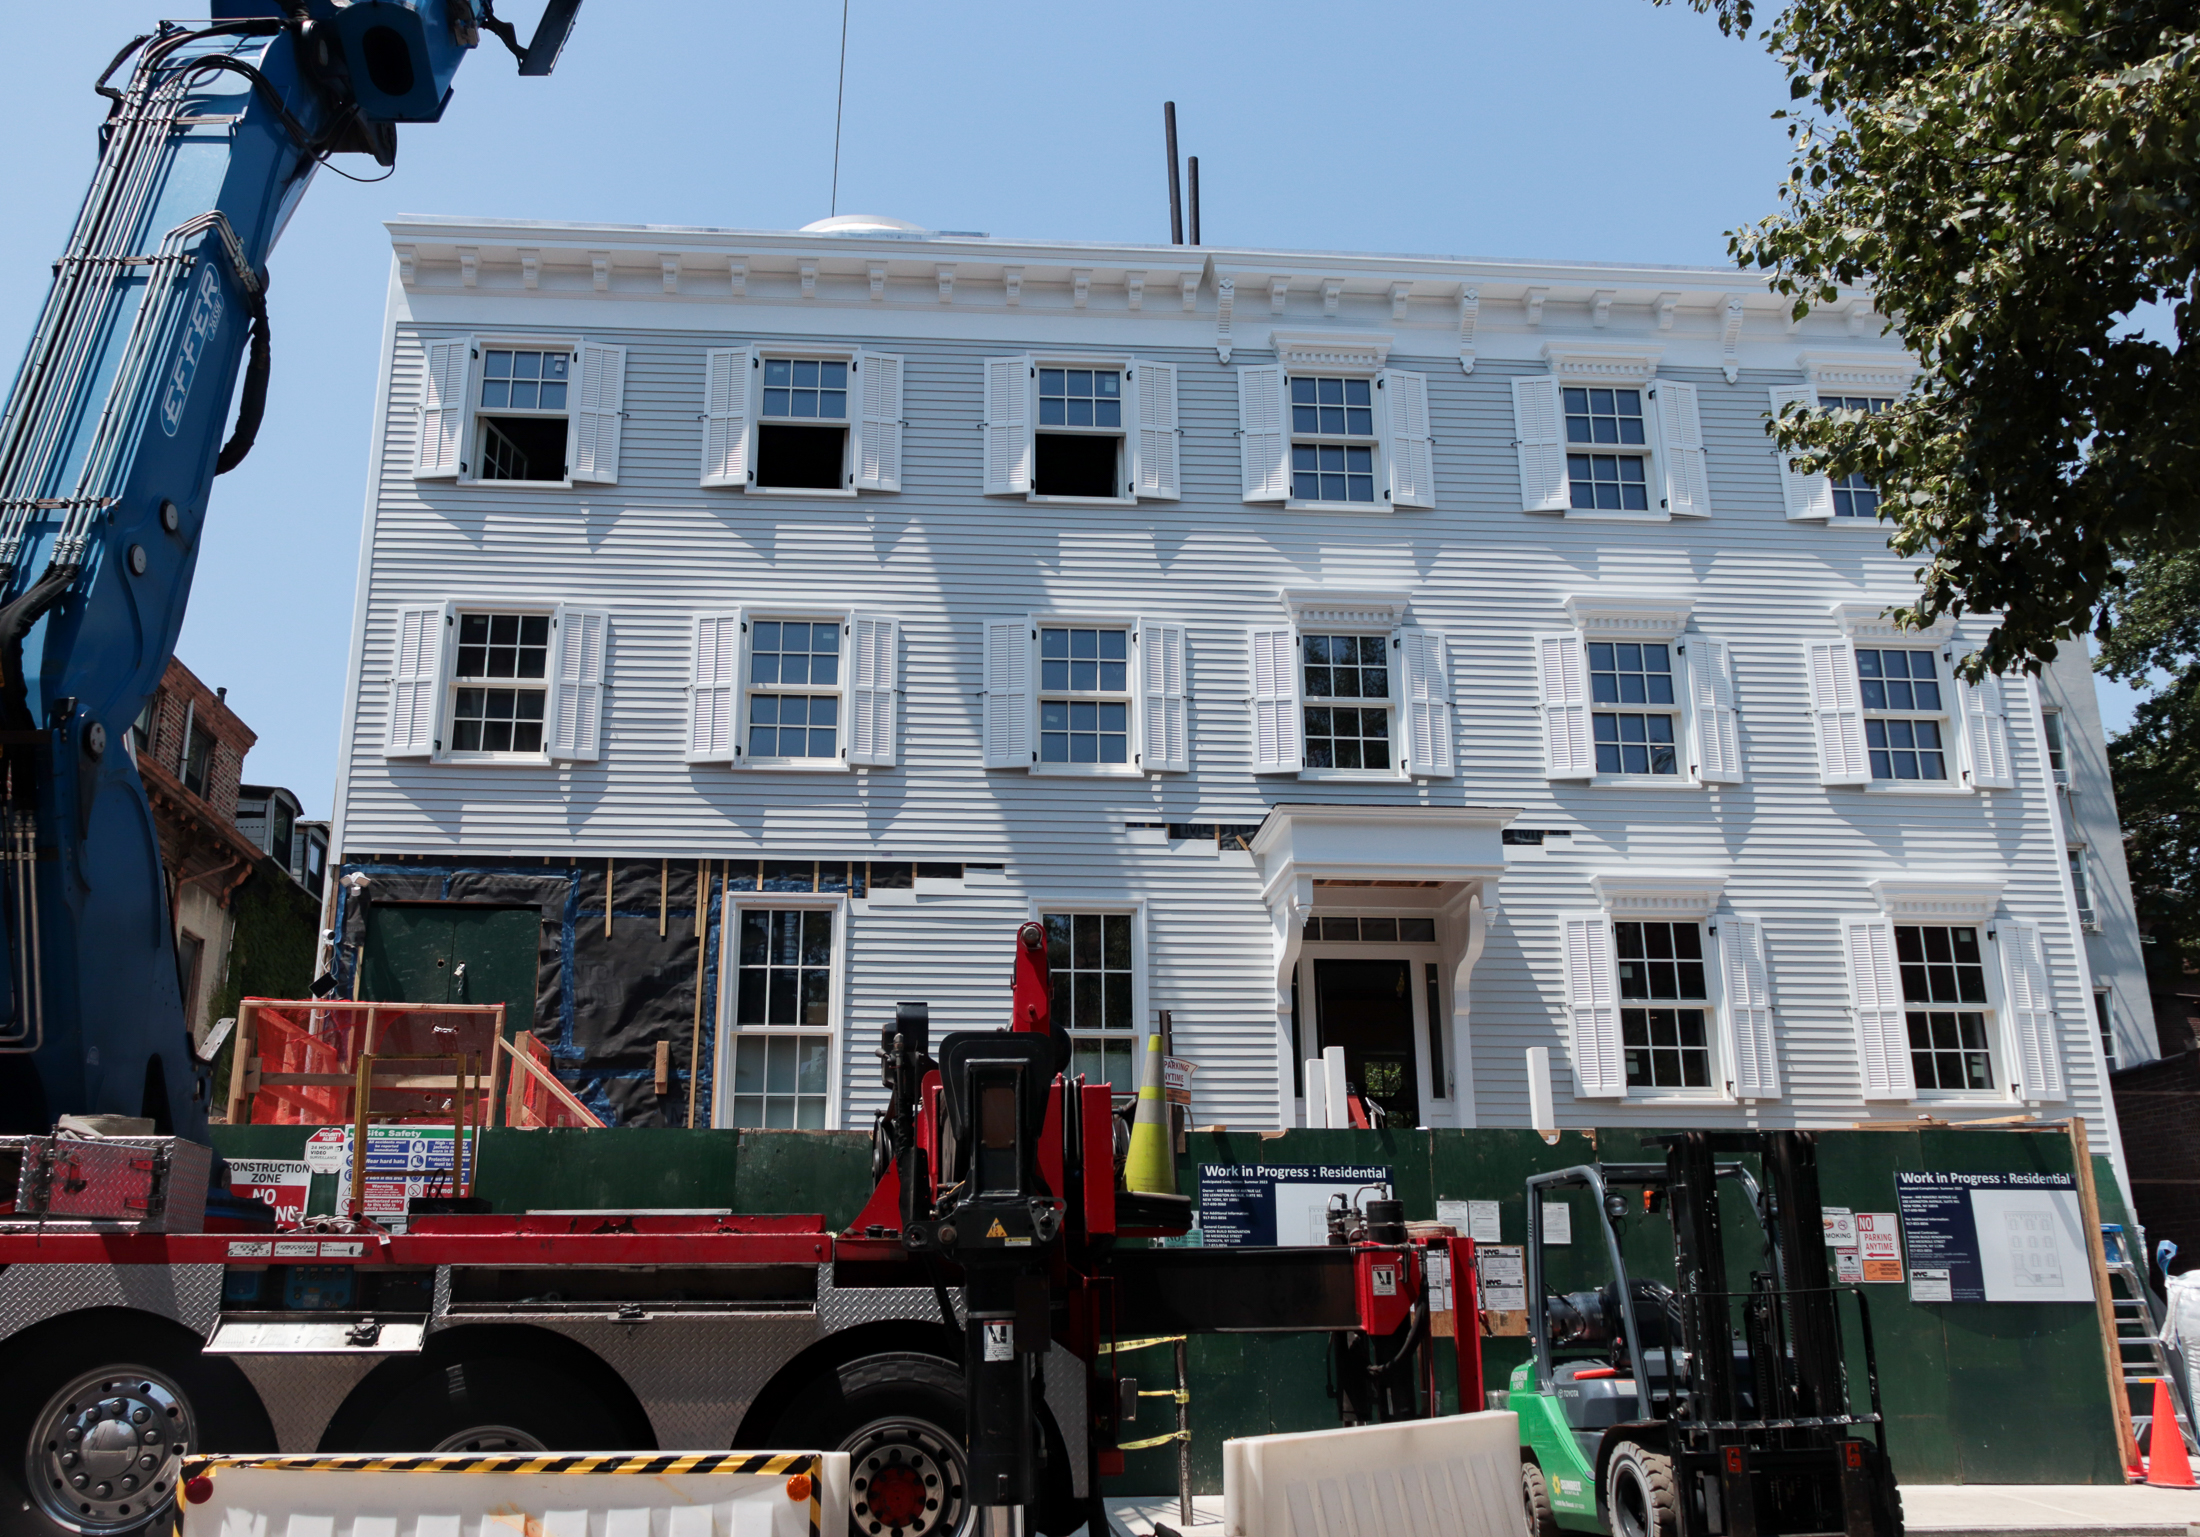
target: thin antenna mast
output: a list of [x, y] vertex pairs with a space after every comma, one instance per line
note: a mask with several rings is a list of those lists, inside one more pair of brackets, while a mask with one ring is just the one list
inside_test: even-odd
[[836, 99], [835, 147], [829, 215], [837, 215], [837, 183], [840, 158], [842, 117], [845, 94], [845, 68], [848, 25], [849, 0], [843, 0], [843, 27], [840, 52], [838, 93]]

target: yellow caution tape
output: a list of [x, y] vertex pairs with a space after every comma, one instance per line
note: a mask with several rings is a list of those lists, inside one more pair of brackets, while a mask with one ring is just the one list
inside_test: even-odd
[[1116, 1450], [1125, 1452], [1152, 1448], [1180, 1440], [1189, 1440], [1191, 1433], [1187, 1430], [1181, 1430], [1150, 1438], [1132, 1442], [1118, 1443]]
[[1115, 1342], [1104, 1342], [1096, 1345], [1096, 1354], [1103, 1355], [1125, 1353], [1165, 1344], [1173, 1344], [1185, 1341], [1188, 1336], [1163, 1336]]
[[1158, 1390], [1140, 1390], [1136, 1396], [1143, 1398], [1172, 1398], [1180, 1404], [1187, 1404], [1191, 1401], [1188, 1391], [1173, 1389], [1162, 1389]]

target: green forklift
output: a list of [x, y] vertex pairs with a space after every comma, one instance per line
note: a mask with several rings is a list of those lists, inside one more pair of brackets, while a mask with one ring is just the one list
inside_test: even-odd
[[[1868, 1309], [1861, 1288], [1834, 1286], [1829, 1276], [1814, 1141], [1809, 1132], [1692, 1132], [1653, 1138], [1667, 1150], [1664, 1164], [1592, 1163], [1528, 1178], [1527, 1288], [1532, 1356], [1512, 1373], [1507, 1404], [1519, 1414], [1522, 1488], [1531, 1537], [1556, 1537], [1561, 1531], [1608, 1532], [1614, 1537], [1795, 1537], [1799, 1534], [1902, 1537], [1901, 1504], [1887, 1453]], [[1591, 1196], [1611, 1277], [1602, 1287], [1559, 1295], [1546, 1290], [1545, 1201], [1564, 1202], [1570, 1190]], [[1675, 1285], [1628, 1275], [1622, 1227], [1662, 1214], [1671, 1220]], [[1739, 1190], [1755, 1220], [1757, 1252], [1741, 1291], [1731, 1284], [1719, 1201], [1722, 1181]], [[1869, 1408], [1852, 1409], [1841, 1295], [1853, 1293]], [[1578, 1226], [1570, 1236], [1587, 1245], [1594, 1238]]]

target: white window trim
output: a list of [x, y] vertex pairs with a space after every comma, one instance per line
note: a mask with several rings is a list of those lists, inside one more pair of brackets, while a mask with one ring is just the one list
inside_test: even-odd
[[[1939, 712], [1948, 777], [1942, 781], [1872, 780], [1853, 787], [1868, 794], [1906, 796], [1967, 796], [1975, 793], [1966, 773], [1970, 750], [1959, 685], [1949, 664], [1949, 652], [1957, 640], [1952, 622], [1944, 618], [1921, 630], [1903, 629], [1885, 616], [1885, 610], [1900, 597], [1882, 603], [1848, 602], [1834, 604], [1830, 612], [1843, 637], [1853, 649], [1889, 649], [1930, 650], [1940, 654], [1943, 667], [1939, 680], [1943, 695], [1943, 709]], [[1867, 773], [1870, 750], [1862, 722], [1888, 715], [1875, 715], [1862, 704], [1861, 675], [1854, 678], [1857, 688], [1859, 735], [1863, 738]], [[1925, 718], [1926, 712], [1909, 712], [1907, 718]], [[1900, 719], [1904, 712], [1891, 712]]]
[[[1028, 897], [1025, 920], [1042, 924], [1045, 912], [1077, 914], [1128, 915], [1132, 918], [1133, 1027], [1132, 1031], [1134, 1092], [1144, 1068], [1144, 1039], [1156, 1028], [1149, 1005], [1149, 954], [1146, 899], [1115, 896], [1041, 894]], [[1177, 1055], [1187, 1055], [1177, 1042]]]
[[[1614, 344], [1574, 343], [1546, 344], [1541, 352], [1560, 390], [1570, 387], [1638, 389], [1645, 395], [1645, 445], [1641, 445], [1646, 481], [1653, 505], [1644, 511], [1556, 508], [1551, 513], [1571, 520], [1633, 523], [1692, 521], [1691, 515], [1676, 516], [1670, 511], [1662, 408], [1656, 398], [1660, 382], [1658, 371], [1663, 349]], [[1581, 446], [1568, 443], [1564, 435], [1564, 402], [1561, 394], [1558, 412], [1558, 448], [1564, 485], [1563, 458]], [[1589, 450], [1633, 451], [1636, 445], [1587, 445]]]
[[[2094, 1010], [2091, 1021], [2095, 1039], [2103, 1056], [2103, 1067], [2108, 1071], [2117, 1071], [2122, 1066], [2128, 1066], [2119, 1050], [2118, 1012], [2115, 989], [2112, 985], [2096, 984], [2092, 989]], [[2106, 1003], [2104, 1020], [2103, 999]]]
[[[1591, 876], [1591, 885], [1608, 926], [1622, 922], [1695, 923], [1701, 931], [1706, 993], [1702, 1005], [1713, 1037], [1707, 1051], [1716, 1082], [1702, 1089], [1626, 1086], [1623, 1027], [1620, 1048], [1623, 1103], [1738, 1104], [1734, 1088], [1737, 1076], [1718, 937], [1712, 933], [1727, 877], [1722, 873], [1644, 875], [1612, 871]], [[1612, 936], [1615, 970], [1610, 984], [1617, 1012], [1630, 1008], [1688, 1007], [1689, 1001], [1626, 999], [1619, 994], [1615, 931]]]
[[[577, 335], [499, 333], [472, 335], [467, 360], [463, 433], [459, 448], [461, 467], [457, 479], [458, 484], [535, 489], [573, 489], [576, 485], [593, 486], [598, 482], [575, 482], [571, 472], [577, 448], [577, 413], [574, 403], [581, 386], [581, 353], [585, 341]], [[485, 413], [479, 402], [485, 352], [492, 350], [566, 350], [571, 356], [568, 380], [568, 404], [564, 412], [567, 430], [565, 454], [566, 477], [555, 480], [515, 480], [485, 479], [480, 476], [480, 417]]]
[[[1884, 878], [1868, 883], [1881, 911], [1876, 915], [1893, 927], [1973, 927], [1980, 931], [1982, 968], [1988, 1000], [1981, 1008], [1988, 1016], [1986, 1033], [1990, 1066], [1997, 1087], [1987, 1090], [1928, 1089], [1916, 1083], [1913, 1066], [1911, 1104], [1997, 1105], [2026, 1103], [2018, 1079], [1997, 927], [2003, 883], [1996, 878]], [[1898, 1005], [1905, 1017], [1913, 1006], [1903, 999]], [[1896, 955], [1896, 985], [1899, 999], [1900, 961]]]
[[[1293, 689], [1296, 729], [1301, 765], [1296, 776], [1300, 780], [1385, 783], [1417, 781], [1407, 761], [1402, 632], [1411, 626], [1409, 615], [1410, 595], [1402, 592], [1334, 591], [1319, 589], [1286, 589], [1281, 595], [1293, 629]], [[1388, 652], [1390, 739], [1393, 763], [1390, 769], [1307, 768], [1305, 712], [1310, 703], [1304, 693], [1305, 641], [1307, 633], [1383, 635]], [[1456, 734], [1456, 715], [1450, 728]]]
[[[1334, 941], [1302, 938], [1292, 975], [1299, 997], [1299, 1032], [1304, 1039], [1289, 1043], [1300, 1061], [1321, 1058], [1320, 1007], [1314, 964], [1317, 960], [1400, 959], [1409, 962], [1409, 990], [1413, 1011], [1412, 1037], [1421, 1129], [1440, 1123], [1434, 1120], [1439, 1106], [1452, 1106], [1456, 1100], [1456, 1064], [1447, 1062], [1447, 1094], [1435, 1094], [1428, 1051], [1430, 1023], [1425, 1014], [1428, 1006], [1425, 963], [1438, 965], [1440, 1006], [1449, 1005], [1452, 984], [1441, 941]], [[1441, 916], [1436, 909], [1345, 904], [1323, 906], [1303, 917], [1436, 918], [1441, 936]], [[1306, 1099], [1303, 1086], [1294, 1101], [1299, 1122], [1304, 1122]], [[1450, 1043], [1450, 1014], [1437, 1022]]]
[[[544, 767], [554, 764], [550, 751], [556, 674], [563, 637], [556, 624], [560, 604], [551, 600], [449, 599], [446, 609], [446, 628], [438, 679], [432, 740], [439, 744], [428, 761], [439, 764]], [[540, 688], [544, 700], [543, 749], [536, 753], [460, 752], [443, 745], [450, 736], [455, 710], [454, 692], [460, 685], [457, 674], [459, 626], [468, 613], [510, 613], [547, 616], [553, 624]], [[494, 687], [500, 683], [492, 680], [477, 686]]]
[[2071, 870], [2074, 897], [2078, 894], [2076, 888], [2082, 878], [2085, 901], [2073, 903], [2080, 929], [2089, 933], [2100, 933], [2103, 927], [2100, 919], [2095, 865], [2087, 842], [2077, 841], [2066, 844], [2066, 858]]
[[1034, 486], [1037, 478], [1037, 437], [1043, 432], [1058, 432], [1064, 435], [1104, 437], [1112, 435], [1106, 428], [1047, 428], [1038, 422], [1038, 370], [1046, 368], [1112, 370], [1124, 376], [1121, 403], [1123, 422], [1121, 429], [1112, 433], [1118, 442], [1117, 481], [1128, 489], [1119, 497], [1090, 497], [1041, 494], [1034, 489], [1025, 493], [1027, 503], [1069, 506], [1136, 506], [1137, 369], [1140, 361], [1133, 355], [1120, 353], [1088, 355], [1072, 353], [1035, 351], [1026, 356], [1031, 369], [1027, 403], [1027, 433]]
[[1595, 746], [1593, 721], [1600, 708], [1588, 692], [1587, 646], [1592, 642], [1630, 642], [1664, 644], [1673, 649], [1675, 699], [1671, 708], [1676, 724], [1675, 751], [1682, 770], [1673, 775], [1637, 774], [1595, 774], [1573, 782], [1595, 787], [1664, 790], [1703, 790], [1711, 787], [1698, 776], [1693, 697], [1686, 645], [1693, 605], [1653, 595], [1571, 594], [1562, 604], [1582, 642], [1584, 695], [1590, 726], [1590, 750], [1593, 761]]
[[[1049, 777], [1138, 778], [1147, 775], [1143, 765], [1143, 657], [1142, 620], [1138, 615], [1120, 613], [1076, 614], [1047, 612], [1031, 614], [1030, 658], [1033, 760], [1028, 770], [1033, 775]], [[1044, 752], [1040, 729], [1042, 696], [1047, 693], [1041, 682], [1041, 641], [1038, 632], [1049, 627], [1061, 628], [1122, 629], [1126, 631], [1126, 688], [1123, 698], [1129, 716], [1126, 733], [1129, 761], [1122, 764], [1045, 763], [1040, 755]]]
[[[734, 1039], [742, 1035], [797, 1035], [828, 1040], [825, 1130], [840, 1130], [846, 1091], [841, 1044], [844, 1036], [848, 967], [850, 904], [846, 894], [725, 892], [720, 915], [717, 1020], [709, 1126], [732, 1130], [732, 1059]], [[745, 908], [765, 910], [827, 910], [835, 913], [830, 982], [829, 1024], [823, 1026], [761, 1026], [746, 1030], [732, 1022], [737, 1003], [739, 913]]]
[[[852, 481], [860, 456], [861, 380], [856, 376], [865, 348], [832, 342], [775, 344], [760, 339], [750, 344], [751, 409], [746, 427], [748, 436], [747, 457], [751, 479], [742, 492], [751, 498], [846, 501], [860, 497]], [[755, 479], [759, 462], [763, 391], [762, 369], [773, 358], [801, 361], [844, 361], [852, 364], [848, 392], [848, 415], [844, 420], [842, 486], [834, 489], [761, 486]], [[773, 419], [773, 425], [800, 425], [793, 419]]]
[[[1774, 386], [1773, 390], [1808, 396], [1807, 406], [1813, 411], [1821, 410], [1823, 395], [1867, 395], [1899, 400], [1910, 392], [1921, 370], [1907, 358], [1891, 358], [1883, 352], [1803, 352], [1796, 361], [1804, 376], [1802, 384]], [[1867, 533], [1883, 544], [1889, 536], [1889, 524], [1881, 518], [1840, 517], [1833, 513], [1830, 477], [1818, 476], [1824, 483], [1824, 513], [1788, 513], [1789, 521], [1815, 524], [1825, 528]], [[1783, 479], [1790, 473], [1782, 455]]]
[[[804, 608], [798, 605], [752, 607], [742, 606], [734, 730], [736, 750], [734, 765], [746, 773], [849, 773], [855, 768], [847, 759], [852, 702], [850, 697], [854, 611], [828, 608]], [[759, 622], [836, 623], [842, 632], [836, 683], [830, 688], [805, 684], [799, 691], [813, 695], [831, 691], [839, 698], [836, 713], [836, 756], [832, 759], [778, 757], [759, 759], [749, 755], [749, 702], [754, 685], [750, 676], [754, 628]]]
[[[1383, 334], [1345, 338], [1332, 334], [1278, 330], [1271, 335], [1279, 375], [1280, 413], [1286, 494], [1280, 503], [1284, 510], [1369, 516], [1420, 508], [1395, 508], [1389, 489], [1392, 478], [1392, 437], [1390, 404], [1381, 391], [1381, 377], [1390, 370], [1391, 335]], [[1290, 460], [1294, 439], [1289, 380], [1295, 375], [1365, 378], [1377, 384], [1370, 397], [1374, 428], [1373, 481], [1379, 495], [1369, 503], [1301, 499], [1289, 494], [1292, 475]]]

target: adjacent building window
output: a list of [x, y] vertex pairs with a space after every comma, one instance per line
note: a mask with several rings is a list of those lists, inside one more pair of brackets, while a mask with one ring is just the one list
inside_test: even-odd
[[1709, 1008], [1701, 926], [1693, 922], [1622, 922], [1613, 924], [1626, 1078], [1630, 1090], [1709, 1089], [1712, 1083], [1708, 1026]]
[[1125, 628], [1088, 628], [1041, 625], [1039, 633], [1040, 665], [1039, 725], [1041, 762], [1051, 764], [1129, 764], [1131, 681], [1129, 674], [1129, 630]]
[[2079, 922], [2084, 927], [2097, 927], [2098, 920], [2090, 888], [2087, 851], [2084, 845], [2073, 845], [2066, 850]]
[[2109, 1071], [2115, 1071], [2118, 1066], [2113, 1020], [2113, 994], [2111, 989], [2101, 988], [2094, 991], [2095, 1012], [2105, 1067]]
[[2043, 713], [2042, 721], [2048, 762], [2053, 782], [2058, 785], [2067, 785], [2069, 780], [2060, 710], [2050, 710]]
[[1385, 635], [1304, 634], [1302, 639], [1305, 766], [1311, 768], [1392, 770], [1389, 644]]
[[1040, 366], [1037, 370], [1037, 418], [1033, 491], [1040, 495], [1117, 499], [1129, 495], [1124, 460], [1123, 376], [1120, 370]]
[[1590, 642], [1587, 646], [1597, 772], [1601, 774], [1677, 775], [1678, 771], [1676, 711], [1671, 647], [1664, 644]]
[[832, 1014], [833, 911], [829, 909], [743, 909], [738, 913], [733, 1036], [731, 1047], [732, 1126], [742, 1127], [821, 1129], [826, 1127]]
[[762, 393], [758, 419], [756, 486], [761, 489], [841, 490], [849, 484], [847, 460], [850, 364], [844, 360], [768, 358], [762, 360]]
[[1041, 915], [1048, 939], [1053, 1015], [1057, 1027], [1069, 1030], [1073, 1048], [1073, 1072], [1083, 1073], [1090, 1082], [1107, 1082], [1118, 1094], [1136, 1091], [1134, 1048], [1136, 1044], [1134, 915], [1126, 913], [1051, 912]]
[[[1832, 479], [1833, 515], [1838, 518], [1875, 519], [1878, 515], [1880, 499], [1878, 489], [1860, 472]], [[1875, 415], [1892, 407], [1891, 398], [1821, 395], [1817, 399], [1821, 409], [1854, 411]]]
[[551, 616], [547, 614], [461, 611], [457, 617], [457, 649], [452, 683], [451, 750], [457, 753], [540, 754], [543, 750]]
[[1374, 406], [1374, 381], [1366, 378], [1292, 376], [1289, 381], [1291, 424], [1292, 499], [1303, 501], [1368, 504], [1377, 501], [1375, 480], [1377, 437]]
[[1973, 926], [1895, 925], [1894, 936], [1914, 1079], [1919, 1090], [1991, 1090], [1994, 1086], [1988, 1030], [1988, 997], [1979, 929]]
[[1945, 781], [1948, 777], [1944, 710], [1935, 654], [1932, 650], [1859, 649], [1855, 651], [1871, 776], [1875, 780]]
[[750, 640], [750, 678], [748, 688], [748, 757], [753, 760], [837, 759], [840, 718], [840, 621], [805, 622], [762, 620], [753, 624]]
[[142, 762], [149, 745], [153, 719], [161, 696], [157, 693], [147, 698], [134, 720], [129, 730], [129, 738], [134, 760]]
[[567, 476], [568, 398], [573, 357], [564, 349], [487, 348], [482, 351], [482, 373], [477, 421], [479, 480], [562, 482]]
[[209, 780], [217, 740], [205, 727], [194, 722], [190, 727], [188, 745], [183, 766], [182, 780], [187, 789], [203, 797], [209, 793]]
[[1565, 387], [1561, 391], [1567, 450], [1567, 472], [1570, 506], [1576, 510], [1648, 512], [1648, 481], [1649, 453], [1642, 408], [1642, 390]]

